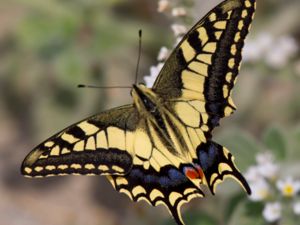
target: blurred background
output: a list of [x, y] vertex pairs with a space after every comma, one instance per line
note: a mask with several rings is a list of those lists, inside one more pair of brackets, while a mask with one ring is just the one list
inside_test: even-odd
[[[143, 28], [143, 43], [142, 60], [139, 70], [139, 82], [150, 72], [150, 67], [158, 63], [157, 56], [162, 46], [172, 49], [178, 35], [178, 24], [188, 29], [220, 1], [196, 0], [126, 0], [66, 0], [62, 1], [16, 0], [0, 0], [0, 211], [0, 225], [40, 225], [128, 225], [175, 224], [163, 206], [153, 208], [145, 203], [132, 203], [125, 195], [116, 193], [104, 177], [54, 177], [43, 179], [29, 179], [21, 177], [19, 170], [22, 160], [29, 151], [43, 140], [65, 127], [86, 117], [106, 109], [131, 102], [129, 89], [77, 89], [79, 83], [108, 86], [113, 85], [127, 86], [133, 84], [138, 51], [138, 30]], [[229, 180], [220, 185], [216, 196], [193, 200], [182, 208], [187, 225], [299, 224], [300, 205], [299, 201], [300, 181], [300, 58], [299, 50], [300, 38], [300, 0], [258, 0], [256, 17], [244, 51], [244, 60], [234, 94], [234, 99], [238, 109], [230, 118], [222, 120], [221, 126], [215, 130], [215, 140], [230, 149], [235, 154], [237, 166], [246, 174], [255, 194], [249, 200], [237, 184]]]

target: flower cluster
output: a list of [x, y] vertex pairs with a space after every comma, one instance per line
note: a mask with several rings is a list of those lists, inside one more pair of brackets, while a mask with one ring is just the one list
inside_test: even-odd
[[252, 190], [252, 194], [249, 198], [253, 201], [258, 202], [262, 202], [265, 204], [264, 209], [262, 213], [266, 221], [270, 223], [276, 222], [282, 218], [283, 207], [285, 207], [285, 204], [289, 204], [293, 206], [293, 211], [296, 215], [300, 215], [300, 201], [297, 201], [297, 196], [300, 192], [300, 181], [296, 180], [291, 177], [280, 178], [280, 166], [274, 162], [274, 156], [269, 152], [267, 152], [262, 154], [258, 154], [256, 158], [257, 163], [255, 166], [251, 166], [246, 173], [245, 176], [249, 183]]
[[246, 41], [246, 44], [244, 49], [243, 56], [244, 61], [248, 61], [253, 62], [263, 61], [272, 68], [277, 69], [284, 68], [282, 67], [286, 66], [290, 59], [295, 56], [299, 48], [296, 41], [293, 37], [287, 35], [276, 38], [269, 33], [262, 33], [254, 39]]
[[164, 64], [165, 63], [159, 63], [155, 66], [151, 66], [150, 69], [150, 75], [145, 76], [144, 79], [145, 82], [147, 87], [152, 87], [158, 75]]
[[[166, 0], [159, 0], [157, 10], [159, 13], [163, 13], [168, 16], [171, 17], [174, 22], [171, 26], [171, 30], [173, 31], [175, 38], [175, 46], [181, 40], [183, 36], [188, 30], [185, 22], [188, 16], [187, 11], [187, 7], [181, 6], [183, 5], [178, 5], [179, 3], [175, 3], [174, 1]], [[159, 62], [157, 65], [151, 66], [150, 71], [150, 75], [146, 75], [144, 78], [147, 87], [152, 87], [153, 84], [159, 72], [162, 68], [165, 62], [169, 56], [171, 52], [170, 51], [167, 47], [163, 46], [158, 54], [157, 59]]]

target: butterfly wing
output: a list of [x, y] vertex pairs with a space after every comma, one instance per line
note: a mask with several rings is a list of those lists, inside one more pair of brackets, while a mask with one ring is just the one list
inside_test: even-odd
[[165, 64], [153, 86], [153, 90], [166, 101], [169, 111], [181, 121], [185, 125], [187, 130], [200, 128], [202, 132], [188, 132], [191, 142], [200, 138], [201, 142], [196, 148], [197, 159], [193, 162], [200, 164], [206, 179], [206, 184], [213, 194], [218, 183], [227, 177], [231, 177], [237, 180], [250, 195], [251, 191], [247, 183], [236, 167], [233, 162], [233, 156], [223, 147], [211, 141], [211, 133], [214, 127], [218, 125], [220, 119], [231, 114], [235, 108], [234, 104], [231, 98], [231, 93], [239, 71], [242, 56], [241, 52], [253, 18], [256, 5], [256, 0], [226, 0], [214, 8], [189, 31], [175, 49]]
[[102, 175], [113, 174], [122, 175], [128, 173], [132, 166], [133, 153], [133, 143], [134, 133], [138, 122], [139, 116], [135, 108], [131, 104], [121, 107], [106, 111], [86, 119], [65, 129], [39, 145], [30, 152], [23, 162], [21, 169], [22, 174], [31, 177], [56, 175], [77, 174], [95, 174]]
[[192, 105], [194, 107], [204, 114], [209, 115], [209, 121], [208, 125], [211, 130], [218, 124], [220, 118], [230, 115], [236, 107], [231, 98], [231, 92], [236, 80], [239, 70], [242, 57], [241, 52], [254, 15], [256, 0], [226, 0], [217, 6], [212, 10], [202, 19], [186, 34], [167, 60], [158, 77], [153, 86], [153, 90], [166, 100], [173, 101], [184, 101], [188, 103], [194, 101]]
[[[65, 129], [39, 145], [30, 152], [23, 162], [21, 169], [22, 174], [29, 177], [40, 177], [56, 175], [78, 174], [89, 175], [106, 175], [108, 179], [116, 190], [126, 194], [134, 201], [145, 200], [152, 205], [165, 204], [179, 225], [183, 223], [180, 208], [183, 203], [187, 202], [196, 197], [204, 197], [203, 192], [191, 182], [177, 166], [180, 164], [180, 159], [170, 153], [163, 145], [159, 136], [153, 129], [149, 120], [140, 116], [135, 107], [131, 105], [127, 105], [104, 112], [88, 118]], [[169, 154], [168, 158], [165, 154]]]
[[202, 197], [204, 196], [203, 192], [199, 189], [190, 181], [187, 178], [179, 169], [171, 165], [162, 167], [158, 173], [152, 166], [147, 170], [140, 166], [134, 166], [130, 172], [124, 176], [116, 176], [118, 175], [108, 176], [109, 180], [117, 191], [124, 193], [129, 196], [130, 200], [137, 201], [143, 200], [154, 206], [156, 206], [160, 204], [165, 205], [177, 223], [179, 225], [183, 225], [184, 223], [181, 216], [180, 207], [185, 203], [196, 197]]
[[202, 169], [206, 179], [205, 183], [210, 189], [211, 193], [215, 194], [216, 187], [220, 183], [226, 178], [230, 177], [237, 181], [244, 189], [248, 194], [251, 194], [251, 190], [247, 182], [240, 172], [239, 172], [234, 163], [234, 158], [232, 154], [224, 147], [212, 141], [207, 141], [206, 143], [202, 143], [198, 146], [196, 150], [198, 155], [198, 162]]

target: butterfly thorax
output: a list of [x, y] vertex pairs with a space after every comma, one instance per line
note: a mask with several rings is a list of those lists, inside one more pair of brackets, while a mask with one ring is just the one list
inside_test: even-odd
[[138, 85], [133, 85], [132, 94], [134, 102], [135, 105], [141, 117], [142, 117], [154, 124], [163, 132], [166, 132], [165, 122], [163, 118], [164, 118], [164, 106], [162, 101], [160, 97], [150, 89], [143, 85], [144, 84], [140, 84]]
[[163, 99], [152, 90], [148, 88], [143, 85], [134, 85], [133, 87], [132, 94], [135, 104], [141, 116], [145, 118], [147, 125], [146, 129], [148, 130], [152, 137], [152, 139], [160, 139], [166, 149], [172, 154], [179, 158], [183, 161], [188, 162], [192, 162], [194, 157], [190, 154], [191, 150], [195, 150], [189, 148], [190, 145], [184, 137], [182, 137], [182, 131], [180, 125], [180, 123], [172, 113], [168, 110], [167, 103], [163, 101]]
[[152, 89], [148, 88], [142, 84], [138, 85], [134, 85], [133, 87], [132, 94], [134, 102], [134, 103], [140, 114], [140, 115], [148, 120], [150, 120], [155, 123], [162, 129], [166, 132], [166, 128], [165, 125], [166, 121], [164, 120], [166, 108], [165, 110], [165, 103], [161, 97], [155, 93]]

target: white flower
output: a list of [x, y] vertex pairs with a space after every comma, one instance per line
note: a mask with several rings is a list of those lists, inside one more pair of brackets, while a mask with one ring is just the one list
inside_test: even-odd
[[264, 53], [266, 52], [273, 47], [273, 37], [270, 35], [272, 34], [266, 33], [265, 32], [260, 34], [259, 34], [256, 39], [246, 41], [245, 47], [243, 51], [243, 57], [244, 61], [257, 61], [263, 58], [264, 58]]
[[172, 15], [175, 17], [186, 16], [187, 12], [186, 12], [185, 8], [181, 7], [175, 7], [177, 8], [173, 8], [172, 11]]
[[183, 25], [177, 24], [172, 24], [171, 27], [175, 35], [175, 36], [179, 36], [185, 34], [187, 32], [187, 28]]
[[269, 52], [266, 55], [266, 62], [272, 67], [276, 68], [280, 68], [286, 65], [288, 61], [298, 50], [298, 46], [296, 42], [293, 37], [287, 36], [283, 36], [278, 39], [274, 44], [273, 48], [270, 48]]
[[162, 47], [159, 52], [157, 59], [159, 61], [165, 61], [169, 56], [170, 52], [168, 48], [164, 47]]
[[265, 178], [273, 180], [274, 179], [278, 176], [279, 170], [279, 165], [275, 164], [274, 161], [274, 157], [270, 152], [266, 152], [264, 153], [258, 154], [256, 158], [257, 164], [258, 162], [257, 168], [261, 176], [265, 177]]
[[269, 151], [261, 153], [260, 153], [256, 155], [256, 161], [258, 164], [273, 163], [274, 161], [274, 155]]
[[286, 65], [287, 61], [287, 56], [283, 53], [282, 53], [280, 48], [274, 48], [267, 53], [266, 57], [266, 61], [268, 65], [274, 68], [281, 68]]
[[[152, 88], [152, 87], [154, 83], [156, 78], [150, 75], [151, 76], [145, 76], [144, 79], [146, 86], [146, 87], [151, 88]], [[150, 70], [151, 72], [151, 67]]]
[[248, 197], [253, 201], [260, 201], [264, 200], [269, 196], [270, 192], [270, 188], [267, 182], [263, 179], [260, 179], [253, 182], [249, 182], [250, 187], [252, 191], [251, 195]]
[[274, 39], [271, 33], [263, 32], [258, 36], [257, 43], [258, 45], [262, 52], [263, 52], [267, 51], [273, 47], [274, 47], [273, 45]]
[[293, 204], [293, 210], [296, 215], [300, 215], [300, 202], [297, 202]]
[[267, 163], [263, 164], [260, 164], [258, 167], [259, 173], [264, 177], [271, 180], [277, 179], [275, 178], [278, 177], [279, 170], [279, 166], [277, 164], [271, 163]]
[[178, 36], [175, 41], [174, 47], [175, 47], [182, 41], [183, 37], [184, 36]]
[[151, 66], [150, 69], [150, 75], [146, 75], [144, 78], [145, 83], [148, 88], [151, 88], [153, 85], [156, 79], [164, 64], [162, 63], [160, 63], [156, 66]]
[[245, 174], [245, 178], [246, 178], [248, 182], [254, 182], [261, 179], [262, 177], [259, 171], [257, 166], [252, 166], [250, 167], [249, 167]]
[[271, 223], [277, 221], [281, 218], [281, 206], [279, 202], [275, 202], [273, 203], [267, 203], [264, 208], [263, 213], [263, 215], [266, 221]]
[[292, 177], [288, 177], [284, 180], [278, 180], [276, 184], [277, 188], [281, 191], [282, 195], [286, 197], [292, 197], [296, 195], [300, 190], [300, 181], [297, 181], [292, 178]]
[[288, 60], [297, 53], [299, 47], [296, 42], [295, 39], [289, 36], [284, 36], [277, 38], [272, 37], [271, 33], [261, 33], [257, 38], [252, 40], [246, 41], [246, 43], [243, 54], [244, 61], [254, 61], [263, 60], [270, 66], [274, 68], [281, 68], [287, 64]]
[[255, 42], [251, 40], [247, 41], [243, 50], [243, 60], [246, 62], [251, 61], [249, 62], [258, 61], [261, 57], [261, 49], [259, 49]]
[[168, 0], [161, 0], [158, 2], [158, 6], [157, 11], [161, 13], [166, 11], [170, 6], [170, 1]]

